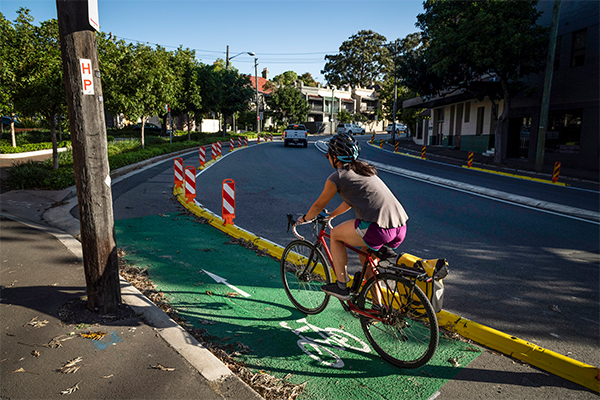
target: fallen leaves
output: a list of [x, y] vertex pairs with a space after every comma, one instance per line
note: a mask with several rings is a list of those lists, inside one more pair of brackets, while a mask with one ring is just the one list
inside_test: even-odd
[[64, 374], [74, 373], [78, 371], [80, 369], [81, 365], [76, 365], [79, 363], [84, 359], [82, 357], [78, 357], [68, 362], [60, 368], [55, 371], [60, 372]]
[[80, 333], [78, 334], [82, 337], [98, 341], [102, 339], [107, 334], [104, 332], [99, 331], [95, 332], [92, 332], [88, 330], [88, 332]]
[[30, 371], [25, 370], [23, 367], [21, 367], [11, 372], [16, 373], [29, 373], [37, 375], [39, 375], [39, 373], [35, 373]]
[[79, 389], [79, 388], [78, 384], [82, 382], [80, 381], [73, 386], [63, 391], [61, 391], [61, 395], [67, 395], [71, 394], [77, 390]]
[[158, 364], [154, 366], [150, 366], [151, 369], [157, 369], [163, 371], [175, 371], [175, 368], [165, 367], [160, 364]]
[[458, 361], [458, 358], [449, 358], [447, 361], [451, 364], [452, 364], [455, 369], [461, 365]]
[[49, 322], [48, 320], [38, 320], [38, 317], [33, 317], [29, 322], [22, 326], [24, 327], [28, 325], [29, 325], [35, 328], [38, 328], [46, 326]]

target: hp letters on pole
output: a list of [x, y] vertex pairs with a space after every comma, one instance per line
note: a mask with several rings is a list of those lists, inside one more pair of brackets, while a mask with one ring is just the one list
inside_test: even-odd
[[83, 92], [84, 95], [94, 95], [94, 89], [92, 73], [92, 67], [90, 59], [79, 59], [80, 71], [81, 73]]

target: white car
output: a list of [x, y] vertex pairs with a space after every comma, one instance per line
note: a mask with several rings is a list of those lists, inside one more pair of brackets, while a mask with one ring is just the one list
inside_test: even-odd
[[356, 124], [346, 123], [339, 123], [336, 130], [337, 133], [358, 134], [362, 135], [365, 134], [365, 129]]
[[[396, 132], [405, 132], [407, 127], [404, 124], [400, 123], [396, 123]], [[393, 128], [394, 123], [389, 123], [386, 129], [386, 131], [391, 133]]]

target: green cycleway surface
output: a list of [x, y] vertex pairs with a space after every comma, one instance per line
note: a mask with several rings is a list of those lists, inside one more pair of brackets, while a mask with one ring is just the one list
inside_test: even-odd
[[[205, 329], [221, 343], [232, 345], [240, 351], [249, 348], [250, 352], [236, 357], [254, 371], [263, 371], [296, 384], [307, 383], [300, 399], [427, 399], [481, 353], [479, 349], [466, 343], [442, 338], [435, 356], [427, 365], [413, 370], [399, 369], [383, 361], [369, 346], [360, 326], [360, 321], [344, 311], [336, 299], [332, 299], [327, 309], [319, 315], [307, 316], [296, 310], [288, 299], [282, 286], [279, 263], [268, 257], [260, 257], [253, 251], [231, 242], [230, 237], [209, 225], [202, 224], [185, 215], [172, 214], [116, 221], [117, 242], [127, 253], [126, 260], [141, 268], [148, 268], [150, 278], [166, 296], [172, 305], [193, 327]], [[225, 279], [227, 284], [215, 282], [219, 277]], [[204, 271], [218, 276], [213, 278]]]

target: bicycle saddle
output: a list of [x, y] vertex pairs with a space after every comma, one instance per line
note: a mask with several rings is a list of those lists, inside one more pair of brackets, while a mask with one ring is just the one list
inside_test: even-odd
[[376, 251], [374, 250], [370, 250], [372, 254], [373, 254], [382, 261], [385, 260], [395, 257], [397, 257], [397, 253], [390, 247], [386, 245], [383, 245], [380, 249]]

